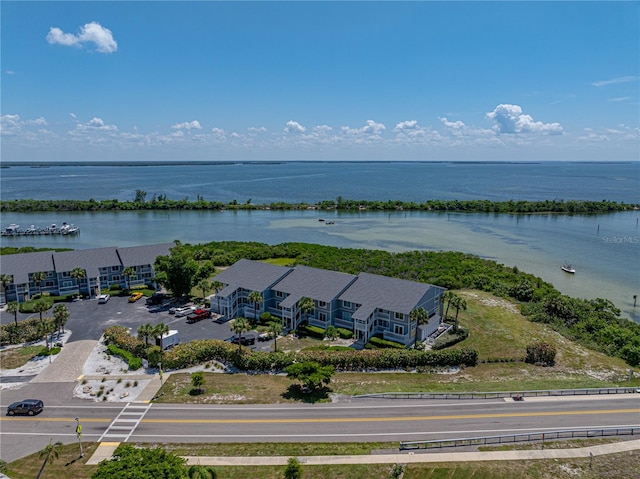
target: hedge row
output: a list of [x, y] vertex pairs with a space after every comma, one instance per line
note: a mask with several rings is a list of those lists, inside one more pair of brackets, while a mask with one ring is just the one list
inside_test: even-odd
[[386, 340], [378, 336], [372, 336], [369, 340], [365, 347], [367, 349], [373, 349], [377, 348], [384, 349], [388, 348], [397, 349], [405, 349], [405, 345], [397, 342]]
[[459, 327], [457, 333], [452, 332], [451, 330], [445, 334], [439, 337], [435, 342], [432, 347], [433, 350], [439, 350], [447, 348], [456, 344], [464, 340], [469, 336], [469, 332]]
[[[298, 352], [274, 352], [252, 351], [242, 347], [239, 353], [238, 346], [219, 340], [196, 340], [186, 344], [181, 344], [164, 353], [163, 366], [167, 369], [181, 369], [209, 361], [218, 361], [245, 371], [262, 372], [281, 371], [294, 362], [316, 361], [323, 366], [331, 365], [340, 371], [393, 370], [402, 370], [429, 367], [476, 366], [478, 359], [477, 351], [469, 349], [438, 351], [426, 351], [399, 349], [387, 349], [358, 351], [354, 350], [305, 350]], [[105, 337], [113, 344], [126, 351], [138, 351], [144, 355], [144, 343], [123, 333], [127, 329], [116, 326], [105, 331]], [[136, 342], [142, 345], [142, 350]]]

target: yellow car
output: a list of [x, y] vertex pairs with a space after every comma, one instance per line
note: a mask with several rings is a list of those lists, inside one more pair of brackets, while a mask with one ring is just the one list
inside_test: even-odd
[[128, 301], [131, 303], [138, 301], [139, 299], [143, 297], [143, 293], [138, 292], [134, 292], [129, 298]]

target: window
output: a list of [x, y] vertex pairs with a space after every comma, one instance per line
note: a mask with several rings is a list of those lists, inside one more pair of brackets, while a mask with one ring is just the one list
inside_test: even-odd
[[386, 329], [389, 328], [389, 321], [385, 320], [379, 320], [379, 326]]
[[325, 308], [326, 306], [326, 302], [322, 301], [318, 301], [318, 307], [321, 308]]
[[320, 312], [319, 315], [319, 320], [326, 323], [327, 319], [326, 313]]
[[395, 312], [395, 319], [400, 320], [404, 320], [404, 314], [399, 312]]
[[54, 282], [52, 281], [45, 281], [45, 287], [52, 287], [54, 286]]
[[400, 325], [395, 325], [394, 328], [394, 333], [398, 335], [404, 335], [404, 327]]
[[276, 291], [276, 297], [280, 298], [284, 297], [284, 295], [282, 291]]
[[120, 269], [120, 267], [118, 266], [112, 266], [111, 269], [112, 272], [118, 272]]
[[116, 275], [112, 277], [112, 281], [120, 281], [120, 276], [118, 275]]
[[343, 306], [346, 308], [351, 308], [351, 302], [347, 301], [343, 301]]
[[70, 272], [68, 271], [64, 271], [66, 272], [63, 272], [61, 276], [65, 278], [66, 278], [70, 277]]
[[104, 282], [104, 283], [108, 282], [108, 276], [100, 276], [100, 282]]
[[68, 288], [72, 286], [73, 285], [71, 281], [63, 281], [62, 283], [62, 287], [64, 288]]

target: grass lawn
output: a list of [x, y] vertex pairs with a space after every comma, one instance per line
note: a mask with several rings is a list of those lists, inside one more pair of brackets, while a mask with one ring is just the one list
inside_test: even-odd
[[[565, 477], [579, 477], [583, 479], [610, 478], [637, 478], [640, 462], [640, 451], [595, 457], [592, 462], [587, 458], [509, 462], [424, 463], [405, 465], [404, 479], [434, 479], [438, 478], [457, 479], [493, 479], [497, 478], [554, 479]], [[313, 445], [313, 449], [306, 449], [304, 444], [262, 444], [164, 444], [164, 448], [180, 455], [184, 454], [208, 456], [251, 456], [264, 454], [306, 456], [311, 453], [327, 455], [336, 454], [368, 454], [372, 449], [364, 448], [359, 444], [341, 444]], [[60, 447], [58, 459], [45, 467], [42, 478], [71, 479], [89, 479], [98, 467], [84, 464], [91, 456], [97, 447], [97, 443], [83, 443], [85, 454], [83, 459], [78, 458], [78, 444], [72, 444]], [[375, 465], [340, 465], [308, 466], [302, 463], [303, 479], [359, 479], [364, 478], [387, 479], [391, 464]], [[283, 478], [284, 466], [248, 466], [214, 466], [219, 479], [243, 479], [247, 478], [278, 479]], [[14, 479], [31, 479], [36, 476], [42, 462], [36, 453], [9, 464], [8, 475]], [[581, 442], [576, 445], [580, 447], [586, 445]], [[385, 443], [373, 445], [385, 447]]]
[[35, 356], [42, 351], [43, 347], [42, 345], [35, 345], [33, 346], [27, 346], [8, 349], [0, 352], [0, 364], [3, 369], [13, 369], [18, 368], [24, 365]]

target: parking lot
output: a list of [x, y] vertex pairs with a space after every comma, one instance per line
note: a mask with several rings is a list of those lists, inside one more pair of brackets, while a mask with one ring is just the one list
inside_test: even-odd
[[[95, 299], [64, 303], [69, 308], [70, 316], [65, 327], [73, 332], [69, 341], [92, 340], [98, 340], [102, 334], [103, 330], [111, 326], [117, 325], [131, 328], [131, 332], [135, 335], [138, 326], [147, 323], [154, 325], [161, 323], [168, 325], [170, 329], [179, 331], [180, 343], [185, 343], [195, 339], [214, 339], [227, 340], [235, 334], [230, 330], [231, 322], [219, 323], [209, 318], [191, 324], [187, 324], [187, 316], [176, 317], [168, 312], [170, 306], [146, 306], [145, 297], [134, 303], [128, 303], [128, 297], [111, 297], [108, 302], [101, 304]], [[258, 342], [250, 348], [258, 350], [270, 350], [272, 341]], [[13, 322], [13, 316], [4, 311], [0, 313], [0, 323], [5, 324]], [[32, 317], [38, 317], [38, 313], [26, 315], [18, 313], [19, 322]], [[52, 315], [50, 310], [47, 314]]]

